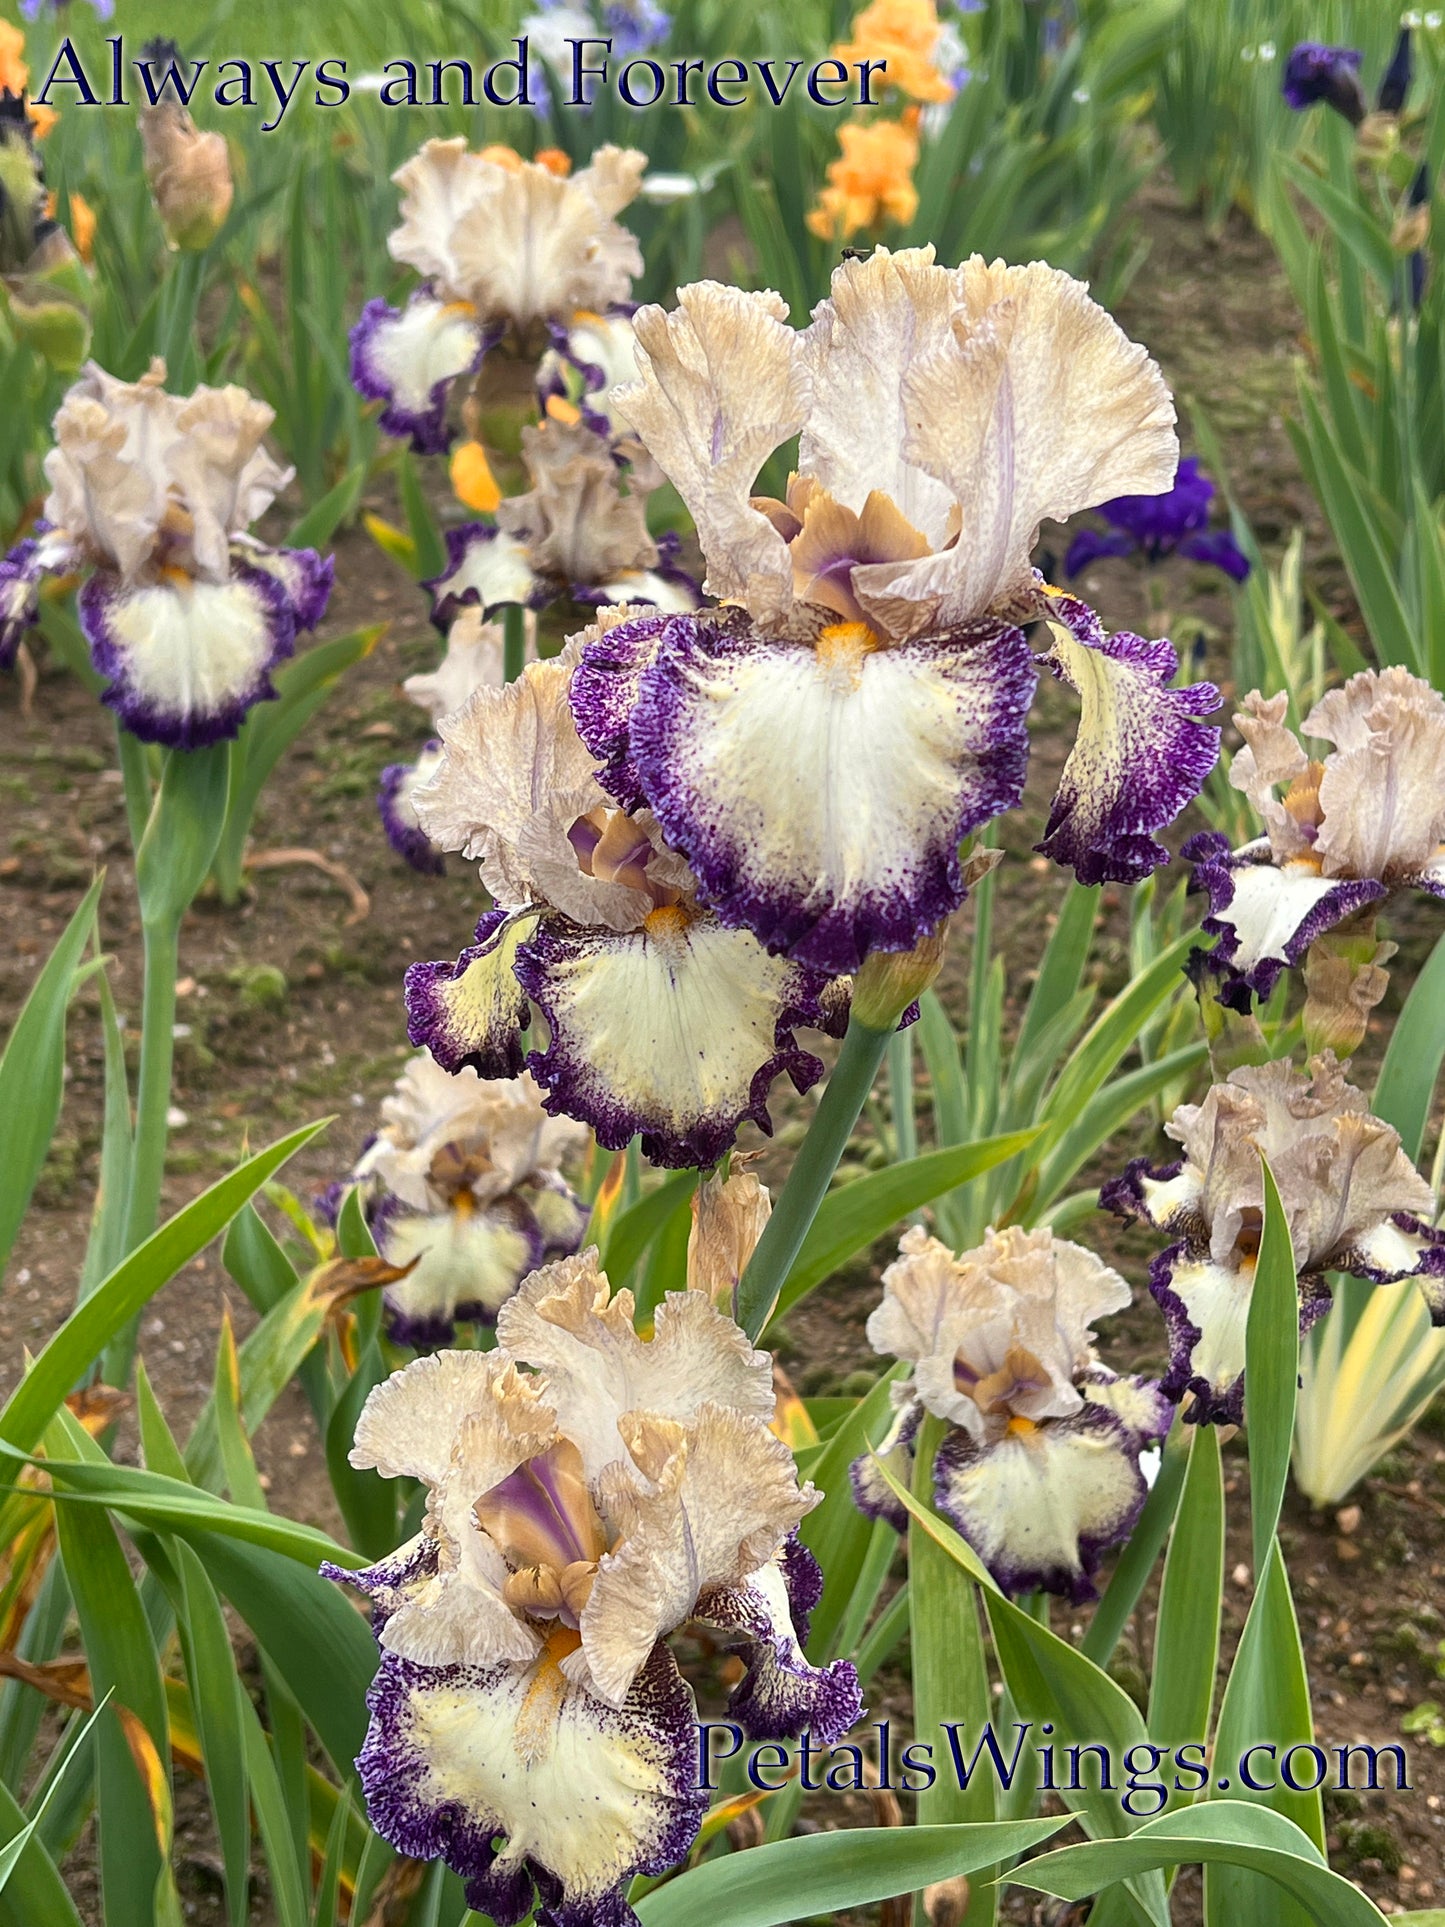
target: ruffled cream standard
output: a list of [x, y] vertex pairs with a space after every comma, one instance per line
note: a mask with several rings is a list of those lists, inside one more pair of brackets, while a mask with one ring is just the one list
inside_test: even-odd
[[502, 147], [472, 153], [461, 138], [428, 141], [393, 177], [402, 192], [401, 221], [387, 242], [393, 258], [417, 271], [423, 283], [399, 312], [379, 298], [368, 303], [351, 334], [351, 373], [359, 393], [385, 403], [380, 423], [388, 433], [409, 439], [418, 452], [436, 452], [448, 445], [447, 404], [452, 382], [477, 371], [488, 349], [508, 337], [522, 352], [541, 356], [550, 324], [570, 324], [579, 310], [607, 310], [624, 301], [643, 263], [637, 241], [615, 218], [636, 196], [647, 157], [635, 150], [601, 146], [585, 169], [563, 177]]

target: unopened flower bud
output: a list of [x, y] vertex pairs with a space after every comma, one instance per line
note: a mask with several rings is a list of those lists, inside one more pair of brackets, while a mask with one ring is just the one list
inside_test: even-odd
[[1375, 943], [1373, 918], [1367, 930], [1354, 935], [1335, 931], [1317, 939], [1306, 954], [1303, 971], [1307, 997], [1302, 1019], [1306, 1048], [1312, 1057], [1329, 1049], [1340, 1059], [1347, 1059], [1365, 1038], [1370, 1011], [1382, 1000], [1389, 983], [1389, 972], [1383, 967], [1397, 950], [1393, 943]]
[[142, 108], [139, 117], [144, 169], [170, 248], [196, 252], [208, 247], [222, 228], [232, 204], [233, 188], [229, 155], [224, 138], [218, 132], [202, 133], [195, 125], [186, 108], [167, 100], [156, 106]]
[[933, 984], [939, 974], [946, 948], [949, 921], [946, 917], [935, 930], [922, 938], [911, 950], [900, 952], [872, 951], [865, 959], [854, 980], [851, 1002], [852, 1018], [872, 1030], [892, 1030], [909, 1006]]
[[752, 1174], [736, 1170], [725, 1181], [713, 1175], [702, 1182], [693, 1198], [693, 1222], [688, 1242], [686, 1275], [687, 1289], [703, 1292], [725, 1315], [733, 1316], [735, 1290], [773, 1209], [768, 1190]]
[[1383, 165], [1393, 156], [1399, 146], [1399, 122], [1394, 114], [1369, 113], [1357, 128], [1356, 147], [1361, 158], [1377, 165]]

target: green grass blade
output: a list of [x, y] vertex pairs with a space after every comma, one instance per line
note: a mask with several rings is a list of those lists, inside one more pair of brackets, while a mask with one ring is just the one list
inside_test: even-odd
[[1246, 1394], [1254, 1570], [1262, 1574], [1273, 1541], [1288, 1476], [1299, 1375], [1299, 1301], [1291, 1236], [1276, 1184], [1266, 1162], [1261, 1158], [1265, 1204], [1264, 1226], [1250, 1301], [1246, 1339]]
[[242, 1690], [220, 1601], [194, 1549], [176, 1538], [170, 1549], [183, 1585], [178, 1627], [205, 1769], [206, 1785], [221, 1849], [228, 1918], [234, 1927], [245, 1927], [249, 1903], [250, 1814], [245, 1732], [240, 1701]]
[[67, 1010], [79, 965], [94, 928], [96, 910], [103, 879], [97, 878], [72, 916], [56, 946], [41, 969], [14, 1024], [0, 1062], [0, 1169], [6, 1176], [0, 1191], [0, 1273], [2, 1273], [50, 1145], [62, 1105]]
[[135, 1250], [57, 1330], [0, 1412], [0, 1440], [27, 1452], [34, 1446], [57, 1407], [103, 1349], [163, 1284], [209, 1243], [270, 1176], [326, 1126], [325, 1120], [299, 1129], [251, 1158], [195, 1199]]
[[1161, 1582], [1148, 1717], [1149, 1736], [1157, 1745], [1173, 1747], [1186, 1742], [1203, 1742], [1208, 1737], [1219, 1646], [1225, 1548], [1225, 1506], [1217, 1427], [1191, 1427], [1189, 1458], [1182, 1495]]

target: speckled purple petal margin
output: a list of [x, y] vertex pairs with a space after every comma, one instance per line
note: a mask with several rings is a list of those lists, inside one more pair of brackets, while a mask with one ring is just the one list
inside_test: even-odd
[[1255, 998], [1262, 1002], [1268, 998], [1283, 970], [1297, 966], [1312, 943], [1327, 930], [1388, 893], [1384, 884], [1373, 879], [1343, 880], [1313, 906], [1284, 944], [1282, 954], [1262, 957], [1247, 971], [1235, 967], [1239, 938], [1228, 914], [1235, 895], [1234, 873], [1248, 864], [1271, 862], [1267, 855], [1260, 858], [1233, 853], [1224, 834], [1212, 831], [1195, 834], [1182, 846], [1181, 857], [1194, 866], [1190, 891], [1207, 891], [1211, 907], [1200, 928], [1217, 939], [1213, 949], [1205, 954], [1204, 967], [1217, 982], [1216, 996], [1223, 1005], [1247, 1016]]
[[820, 1022], [823, 981], [815, 972], [798, 971], [795, 995], [779, 1007], [774, 1039], [776, 1047], [753, 1076], [745, 1105], [698, 1117], [680, 1132], [647, 1108], [647, 1103], [603, 1083], [588, 1055], [584, 1040], [569, 1036], [551, 981], [556, 970], [620, 941], [610, 932], [588, 932], [556, 916], [541, 921], [534, 935], [517, 946], [516, 975], [526, 995], [545, 1016], [550, 1034], [546, 1050], [530, 1052], [525, 1063], [546, 1093], [544, 1104], [550, 1114], [567, 1116], [589, 1125], [603, 1149], [619, 1150], [640, 1135], [643, 1156], [664, 1169], [709, 1168], [732, 1147], [742, 1122], [748, 1118], [767, 1136], [773, 1132], [766, 1100], [775, 1077], [786, 1072], [799, 1092], [807, 1091], [824, 1073], [822, 1061], [797, 1045], [792, 1026]]
[[643, 674], [650, 667], [666, 633], [674, 624], [691, 619], [668, 615], [646, 615], [618, 625], [585, 646], [569, 686], [569, 702], [582, 742], [601, 765], [596, 780], [628, 812], [642, 806], [646, 800], [630, 749], [630, 728]]
[[696, 1836], [708, 1797], [697, 1785], [696, 1713], [692, 1695], [665, 1646], [658, 1645], [639, 1674], [621, 1710], [591, 1702], [599, 1734], [648, 1731], [667, 1757], [667, 1792], [660, 1798], [654, 1833], [636, 1864], [625, 1867], [617, 1884], [569, 1894], [555, 1872], [526, 1857], [515, 1865], [498, 1866], [510, 1825], [507, 1813], [468, 1808], [455, 1801], [432, 1804], [426, 1797], [427, 1761], [415, 1742], [411, 1709], [413, 1698], [432, 1690], [476, 1692], [479, 1696], [495, 1691], [510, 1669], [428, 1668], [385, 1654], [366, 1701], [372, 1719], [357, 1765], [372, 1826], [398, 1851], [418, 1860], [443, 1859], [466, 1883], [467, 1904], [503, 1927], [517, 1927], [537, 1904], [537, 1921], [552, 1927], [635, 1927], [637, 1918], [624, 1897], [632, 1877], [664, 1874], [683, 1861]]
[[[966, 894], [957, 847], [968, 832], [1019, 802], [1028, 761], [1026, 719], [1036, 680], [1029, 651], [1020, 629], [986, 621], [886, 651], [891, 666], [905, 659], [958, 685], [958, 754], [969, 766], [958, 778], [957, 809], [931, 832], [927, 846], [909, 852], [906, 867], [892, 874], [882, 867], [843, 896], [820, 886], [826, 857], [799, 855], [801, 881], [760, 876], [754, 866], [754, 830], [735, 815], [735, 798], [696, 787], [688, 778], [688, 740], [712, 727], [710, 687], [740, 655], [803, 647], [697, 618], [678, 617], [665, 631], [654, 663], [642, 673], [630, 730], [630, 752], [641, 789], [673, 846], [684, 852], [700, 881], [700, 896], [731, 927], [748, 927], [768, 949], [834, 975], [854, 973], [870, 950], [907, 950], [961, 904]], [[906, 782], [908, 772], [881, 767], [877, 780]]]
[[[425, 408], [412, 411], [397, 401], [392, 383], [377, 362], [375, 351], [378, 334], [401, 321], [402, 311], [391, 307], [382, 297], [369, 301], [349, 333], [351, 379], [358, 393], [366, 399], [384, 402], [378, 424], [386, 434], [409, 441], [413, 450], [421, 455], [445, 452], [453, 436], [445, 418], [451, 383], [476, 371], [489, 348], [501, 338], [501, 327], [478, 329], [478, 346], [471, 363], [433, 384]], [[424, 286], [413, 294], [408, 305], [435, 299]]]
[[[1050, 598], [1049, 613], [1084, 648], [1114, 667], [1104, 673], [1111, 692], [1107, 700], [1085, 700], [1078, 736], [1062, 775], [1038, 851], [1072, 868], [1081, 884], [1137, 881], [1168, 860], [1168, 850], [1151, 834], [1169, 825], [1200, 790], [1218, 758], [1220, 730], [1196, 720], [1220, 707], [1219, 691], [1206, 682], [1175, 690], [1168, 687], [1179, 667], [1172, 644], [1123, 633], [1108, 637], [1094, 612], [1073, 596]], [[1081, 666], [1072, 667], [1058, 642], [1041, 659], [1060, 680], [1077, 689]]]
[[82, 585], [77, 604], [81, 627], [87, 639], [94, 669], [108, 681], [100, 700], [114, 711], [122, 725], [139, 740], [174, 749], [192, 750], [234, 737], [252, 708], [260, 701], [277, 698], [271, 672], [294, 653], [295, 623], [290, 597], [278, 577], [262, 569], [234, 564], [230, 584], [245, 588], [260, 606], [269, 631], [270, 649], [247, 684], [210, 709], [197, 707], [168, 708], [151, 698], [137, 685], [126, 647], [115, 631], [110, 613], [129, 593], [119, 578], [107, 571], [97, 571]]
[[476, 926], [476, 943], [464, 950], [455, 962], [416, 963], [407, 968], [404, 990], [409, 1041], [427, 1048], [440, 1066], [453, 1074], [470, 1065], [484, 1078], [517, 1077], [523, 1066], [522, 1035], [529, 1017], [527, 996], [514, 975], [514, 949], [521, 920], [512, 912], [496, 910], [484, 914]]
[[[1079, 1571], [1062, 1566], [1031, 1565], [1022, 1559], [995, 1557], [988, 1567], [1003, 1591], [1013, 1599], [1034, 1591], [1054, 1592], [1077, 1605], [1096, 1596], [1093, 1579], [1104, 1551], [1127, 1538], [1137, 1520], [1148, 1490], [1138, 1467], [1139, 1441], [1112, 1412], [1099, 1405], [1089, 1404], [1071, 1418], [1045, 1421], [1055, 1432], [1111, 1434], [1118, 1442], [1121, 1457], [1132, 1464], [1137, 1484], [1134, 1502], [1112, 1525], [1097, 1534], [1081, 1533], [1078, 1542]], [[983, 1557], [974, 1523], [953, 1497], [950, 1480], [987, 1453], [989, 1447], [980, 1447], [965, 1430], [952, 1428], [938, 1447], [934, 1463], [934, 1499], [936, 1508]]]
[[[446, 866], [444, 856], [433, 844], [414, 816], [405, 814], [402, 807], [409, 779], [416, 773], [414, 764], [393, 764], [383, 767], [376, 798], [378, 813], [388, 842], [395, 853], [419, 874], [439, 876], [445, 874]], [[428, 742], [423, 751], [441, 748], [439, 743]]]
[[45, 571], [37, 563], [41, 545], [31, 537], [19, 543], [0, 559], [0, 670], [6, 670], [13, 666], [22, 638], [38, 619], [38, 587]]
[[[729, 1699], [729, 1715], [752, 1741], [796, 1739], [806, 1731], [812, 1740], [828, 1745], [836, 1744], [862, 1714], [862, 1692], [854, 1666], [841, 1659], [815, 1669], [802, 1654], [802, 1641], [807, 1632], [773, 1617], [765, 1593], [745, 1582], [711, 1592], [699, 1601], [695, 1617], [723, 1633], [725, 1640], [741, 1654], [747, 1669]], [[793, 1584], [803, 1584], [815, 1603], [821, 1595], [821, 1574], [812, 1556], [795, 1540], [788, 1554], [797, 1570]], [[784, 1566], [783, 1575], [791, 1606], [793, 1587]], [[801, 1556], [811, 1563], [812, 1573], [803, 1569]]]

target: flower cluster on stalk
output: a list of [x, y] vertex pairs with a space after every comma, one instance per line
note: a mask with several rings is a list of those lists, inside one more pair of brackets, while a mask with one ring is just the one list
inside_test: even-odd
[[428, 1499], [421, 1533], [388, 1558], [362, 1571], [327, 1570], [368, 1595], [381, 1654], [359, 1768], [372, 1824], [397, 1850], [419, 1859], [444, 1858], [466, 1882], [468, 1904], [505, 1927], [535, 1915], [543, 1927], [629, 1927], [628, 1881], [674, 1868], [695, 1840], [708, 1797], [698, 1786], [696, 1704], [666, 1641], [684, 1625], [698, 1625], [742, 1660], [728, 1715], [753, 1738], [837, 1740], [861, 1711], [857, 1675], [845, 1661], [814, 1669], [801, 1652], [822, 1575], [796, 1530], [821, 1495], [799, 1483], [791, 1450], [769, 1429], [775, 1406], [771, 1361], [697, 1291], [667, 1293], [645, 1340], [636, 1333], [631, 1293], [614, 1294], [591, 1251], [536, 1271], [499, 1312], [495, 1352], [443, 1352], [418, 1360], [372, 1392], [358, 1424], [352, 1463], [423, 1483]]

